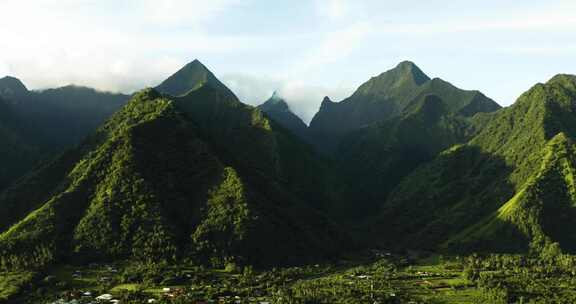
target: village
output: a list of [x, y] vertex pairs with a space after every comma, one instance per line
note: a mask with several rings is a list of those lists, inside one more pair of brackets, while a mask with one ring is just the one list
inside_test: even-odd
[[[512, 255], [460, 256], [422, 255], [414, 261], [416, 255], [405, 253], [400, 254], [379, 250], [373, 250], [329, 264], [317, 264], [280, 268], [258, 269], [248, 266], [229, 265], [219, 268], [184, 264], [136, 264], [129, 262], [110, 264], [92, 264], [88, 266], [65, 266], [55, 267], [46, 272], [27, 275], [32, 281], [22, 287], [19, 296], [3, 302], [2, 292], [7, 282], [0, 280], [0, 303], [20, 304], [31, 303], [54, 304], [134, 304], [138, 303], [173, 304], [347, 304], [353, 303], [388, 304], [407, 303], [411, 304], [438, 303], [448, 304], [507, 303], [576, 303], [557, 301], [553, 299], [576, 299], [576, 293], [572, 287], [576, 281], [572, 265], [576, 264], [576, 258], [566, 255], [559, 263], [546, 266], [541, 263], [541, 258]], [[562, 284], [562, 288], [550, 288], [551, 284]], [[0, 273], [0, 278], [9, 278], [12, 276]], [[531, 302], [527, 299], [539, 299], [544, 301]], [[15, 281], [17, 276], [13, 275], [11, 280]]]
[[87, 267], [66, 266], [54, 269], [42, 279], [36, 295], [27, 298], [40, 299], [46, 304], [153, 303], [236, 304], [249, 303], [253, 304], [300, 303], [349, 303], [345, 299], [357, 299], [364, 303], [382, 304], [393, 303], [423, 303], [419, 299], [431, 296], [453, 296], [461, 300], [473, 297], [478, 291], [462, 277], [461, 269], [446, 270], [446, 265], [436, 266], [437, 261], [418, 266], [410, 265], [406, 257], [381, 250], [371, 250], [360, 256], [329, 265], [317, 264], [259, 271], [252, 268], [229, 265], [223, 269], [212, 269], [201, 266], [143, 265], [126, 263], [110, 264], [91, 264]]

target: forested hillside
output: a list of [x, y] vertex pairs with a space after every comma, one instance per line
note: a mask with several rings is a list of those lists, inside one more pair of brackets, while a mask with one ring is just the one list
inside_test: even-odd
[[382, 239], [395, 239], [394, 235], [407, 235], [405, 245], [432, 248], [444, 247], [455, 250], [498, 251], [527, 252], [529, 248], [536, 252], [546, 250], [554, 243], [558, 243], [560, 248], [571, 251], [571, 232], [561, 230], [570, 224], [570, 215], [574, 202], [570, 192], [574, 185], [572, 178], [573, 165], [572, 158], [573, 150], [572, 141], [575, 134], [576, 77], [566, 75], [559, 75], [544, 84], [538, 84], [522, 95], [514, 105], [498, 112], [480, 133], [466, 144], [454, 147], [444, 152], [434, 161], [420, 168], [404, 180], [384, 206], [382, 222], [387, 228], [383, 228]]

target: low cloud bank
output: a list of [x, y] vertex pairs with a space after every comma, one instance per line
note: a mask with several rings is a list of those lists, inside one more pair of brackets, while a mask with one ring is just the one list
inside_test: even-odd
[[299, 81], [270, 78], [239, 74], [228, 74], [220, 78], [239, 98], [244, 103], [256, 106], [262, 103], [271, 97], [272, 93], [276, 91], [284, 98], [289, 105], [292, 111], [308, 124], [318, 110], [323, 97], [328, 96], [335, 101], [339, 101], [351, 95], [354, 89], [349, 87], [339, 86], [331, 88], [317, 85], [312, 85]]

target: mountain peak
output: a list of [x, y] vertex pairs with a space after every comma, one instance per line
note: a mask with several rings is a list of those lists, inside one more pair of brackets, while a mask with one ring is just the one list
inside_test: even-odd
[[412, 69], [416, 68], [418, 69], [417, 65], [413, 62], [408, 60], [406, 60], [401, 62], [395, 67], [398, 68], [403, 68]]
[[281, 126], [288, 130], [301, 139], [307, 140], [308, 138], [307, 127], [300, 117], [293, 113], [288, 104], [280, 94], [275, 90], [270, 98], [258, 107], [261, 111], [267, 114], [270, 118]]
[[184, 69], [202, 70], [206, 72], [210, 72], [206, 66], [200, 61], [198, 59], [194, 59], [194, 60], [185, 65], [183, 68]]
[[277, 91], [274, 91], [271, 97], [258, 107], [261, 109], [265, 112], [275, 111], [290, 112], [291, 112], [290, 108], [286, 102], [280, 95]]
[[379, 95], [391, 97], [404, 94], [406, 90], [411, 91], [429, 81], [430, 79], [425, 73], [412, 62], [408, 61], [404, 61], [399, 63], [396, 67], [380, 74], [379, 76], [373, 77], [367, 82], [360, 86], [354, 95]]
[[155, 88], [160, 92], [174, 96], [182, 96], [203, 86], [208, 85], [218, 89], [222, 89], [229, 91], [224, 84], [220, 82], [208, 68], [197, 59], [187, 64], [160, 84]]
[[410, 76], [411, 76], [415, 83], [419, 85], [424, 83], [430, 80], [430, 79], [414, 62], [410, 61], [402, 61], [392, 70], [390, 71], [398, 70], [396, 71], [400, 71], [401, 74], [406, 74]]
[[[570, 109], [574, 103], [574, 96], [576, 96], [576, 76], [567, 74], [557, 74], [545, 83], [539, 83], [533, 86], [527, 91], [522, 94], [516, 101], [514, 105], [518, 104], [531, 105], [536, 105], [541, 106], [546, 104], [546, 101], [550, 101], [550, 104], [555, 104], [557, 105], [562, 104], [569, 105]], [[559, 98], [560, 95], [567, 98]]]
[[2, 96], [9, 99], [13, 98], [17, 98], [21, 97], [29, 92], [25, 85], [17, 78], [9, 76], [5, 76], [7, 77], [0, 78], [0, 96]]
[[327, 96], [325, 96], [322, 101], [322, 104], [329, 103], [333, 103], [333, 101]]
[[564, 74], [558, 74], [551, 78], [546, 84], [550, 85], [553, 84], [557, 84], [563, 87], [568, 88], [576, 89], [576, 75]]

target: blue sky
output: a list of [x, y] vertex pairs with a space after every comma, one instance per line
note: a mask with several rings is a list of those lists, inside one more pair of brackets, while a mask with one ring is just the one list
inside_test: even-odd
[[545, 81], [557, 73], [576, 73], [576, 0], [535, 1], [531, 0], [491, 0], [477, 1], [433, 0], [367, 1], [337, 0], [283, 1], [244, 0], [123, 0], [0, 0], [0, 75], [10, 74], [20, 78], [31, 88], [38, 89], [75, 83], [107, 90], [128, 92], [156, 84], [190, 60], [198, 58], [239, 95], [244, 102], [254, 104], [262, 103], [276, 88], [289, 101], [294, 111], [308, 121], [315, 112], [323, 96], [328, 95], [334, 100], [340, 100], [351, 94], [356, 87], [371, 77], [391, 68], [404, 59], [413, 61], [432, 77], [440, 77], [464, 89], [477, 89], [504, 105], [509, 105], [523, 92], [535, 83]]

